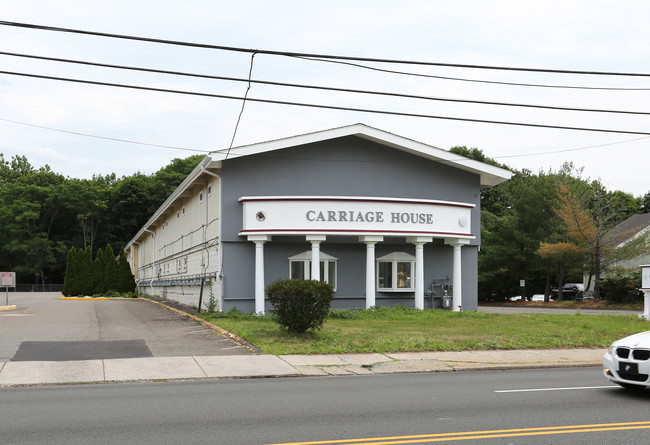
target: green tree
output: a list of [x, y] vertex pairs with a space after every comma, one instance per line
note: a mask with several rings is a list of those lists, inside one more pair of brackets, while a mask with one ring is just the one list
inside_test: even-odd
[[124, 250], [121, 250], [119, 258], [118, 273], [118, 292], [125, 293], [134, 292], [136, 287], [135, 279], [125, 254]]
[[76, 290], [76, 259], [77, 253], [75, 248], [71, 247], [68, 252], [67, 257], [66, 264], [66, 268], [64, 278], [64, 285], [62, 293], [65, 296], [72, 296], [77, 295]]
[[504, 300], [520, 293], [519, 280], [525, 280], [527, 296], [549, 287], [550, 264], [537, 254], [540, 244], [554, 237], [558, 230], [559, 223], [553, 212], [554, 204], [557, 198], [555, 186], [555, 174], [542, 172], [536, 175], [528, 170], [515, 172], [512, 179], [496, 187], [493, 195], [500, 198], [482, 207], [481, 236], [482, 245], [479, 257], [479, 293], [481, 299]]
[[[575, 185], [560, 184], [558, 190], [559, 203], [556, 212], [565, 224], [568, 235], [585, 253], [584, 262], [586, 270], [594, 279], [594, 295], [598, 298], [600, 294], [600, 285], [603, 274], [616, 262], [641, 255], [647, 250], [648, 236], [643, 236], [630, 240], [631, 233], [614, 233], [613, 229], [622, 219], [626, 219], [635, 209], [640, 210], [638, 206], [634, 207], [634, 200], [629, 194], [626, 198], [622, 192], [613, 193], [607, 192], [600, 181], [592, 181], [587, 188], [581, 187], [576, 189]], [[589, 282], [587, 288], [591, 287]]]
[[650, 192], [647, 192], [641, 199], [640, 197], [641, 203], [641, 212], [639, 213], [650, 213]]
[[107, 244], [105, 251], [104, 262], [105, 262], [104, 277], [104, 285], [107, 291], [118, 291], [117, 287], [118, 285], [118, 263], [115, 256], [114, 252], [110, 244]]
[[108, 209], [108, 204], [109, 184], [101, 177], [95, 177], [91, 180], [68, 179], [62, 187], [61, 192], [65, 208], [69, 213], [69, 217], [77, 223], [75, 232], [70, 228], [70, 234], [78, 233], [84, 248], [90, 247], [92, 250], [102, 224], [107, 222], [108, 216], [106, 213]]
[[44, 283], [47, 278], [58, 273], [63, 278], [67, 250], [61, 240], [56, 235], [61, 217], [61, 204], [58, 189], [65, 178], [50, 171], [47, 166], [36, 171], [27, 166], [23, 158], [15, 158], [10, 169], [4, 161], [0, 169], [4, 175], [0, 189], [0, 226], [3, 230], [0, 240], [0, 257], [2, 261], [35, 283]]
[[77, 256], [77, 282], [78, 290], [81, 295], [92, 295], [93, 291], [93, 280], [91, 256], [89, 249], [80, 249]]
[[97, 252], [96, 257], [93, 263], [93, 270], [94, 294], [103, 294], [107, 292], [104, 279], [105, 267], [105, 256], [101, 248]]

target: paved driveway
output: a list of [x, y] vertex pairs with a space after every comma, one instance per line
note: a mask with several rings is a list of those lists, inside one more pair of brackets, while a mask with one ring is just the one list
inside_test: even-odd
[[9, 293], [9, 304], [18, 306], [15, 310], [0, 312], [0, 361], [45, 361], [148, 357], [194, 356], [248, 354], [253, 353], [196, 322], [148, 301], [115, 299], [91, 301], [79, 301], [61, 300], [61, 293]]

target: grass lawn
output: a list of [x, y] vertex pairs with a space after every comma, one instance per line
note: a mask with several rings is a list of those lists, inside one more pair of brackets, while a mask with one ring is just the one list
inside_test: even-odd
[[369, 310], [334, 310], [321, 329], [304, 335], [292, 335], [276, 324], [272, 314], [260, 317], [241, 313], [236, 310], [224, 313], [200, 314], [203, 318], [241, 337], [268, 354], [307, 354], [418, 351], [448, 351], [471, 350], [545, 348], [606, 348], [615, 340], [634, 333], [650, 329], [648, 322], [633, 315], [494, 314], [432, 310], [419, 311], [398, 306], [394, 308], [377, 308]]

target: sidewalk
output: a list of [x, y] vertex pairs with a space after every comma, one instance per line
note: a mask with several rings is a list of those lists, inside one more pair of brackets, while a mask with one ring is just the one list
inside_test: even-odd
[[0, 362], [0, 386], [96, 383], [201, 379], [320, 376], [359, 375], [486, 370], [600, 366], [605, 350], [529, 350], [442, 352], [328, 355], [259, 355], [225, 356], [167, 357], [73, 361], [36, 361]]
[[[153, 381], [204, 379], [282, 377], [359, 375], [487, 370], [520, 369], [601, 366], [606, 349], [568, 349], [564, 350], [503, 350], [448, 352], [401, 352], [386, 354], [371, 353], [363, 354], [289, 355], [265, 355], [261, 354], [131, 358], [66, 361], [0, 361], [0, 387], [7, 386]], [[167, 302], [147, 300], [172, 311], [192, 319], [222, 335], [226, 335], [235, 343], [246, 343], [230, 333], [187, 312], [185, 307], [173, 307]], [[5, 307], [10, 310], [16, 307]]]

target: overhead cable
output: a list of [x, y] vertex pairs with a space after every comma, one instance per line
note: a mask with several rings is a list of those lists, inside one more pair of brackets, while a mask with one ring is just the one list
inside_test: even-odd
[[650, 115], [650, 112], [604, 109], [598, 109], [567, 107], [546, 105], [514, 103], [451, 98], [405, 94], [406, 93], [388, 92], [332, 87], [259, 80], [251, 79], [251, 72], [248, 79], [165, 70], [93, 62], [71, 59], [49, 57], [0, 51], [1, 55], [76, 64], [106, 68], [154, 73], [216, 80], [252, 83], [264, 85], [319, 90], [358, 94], [376, 95], [411, 99], [484, 105], [531, 108], [564, 111], [591, 112], [639, 115]]
[[65, 130], [18, 121], [2, 118], [0, 118], [0, 121], [8, 122], [21, 125], [53, 131], [74, 135], [94, 138], [126, 143], [161, 148], [197, 152], [209, 153], [214, 151], [173, 146], [163, 145], [136, 141], [96, 135], [74, 131]]
[[454, 77], [403, 71], [397, 70], [393, 70], [355, 63], [343, 61], [297, 56], [289, 56], [304, 60], [345, 65], [368, 70], [386, 73], [415, 77], [448, 80], [464, 82], [526, 87], [562, 89], [591, 90], [620, 91], [648, 91], [650, 88], [618, 87], [606, 87], [584, 86], [572, 85], [550, 84], [528, 83], [511, 82]]
[[[566, 126], [539, 124], [519, 122], [490, 120], [424, 114], [360, 108], [307, 103], [255, 98], [246, 98], [248, 102], [253, 102], [334, 110], [411, 117], [481, 123], [553, 129], [611, 133], [643, 135], [650, 135], [650, 132], [596, 128]], [[0, 74], [14, 75], [18, 76], [77, 83], [115, 87], [137, 90], [160, 92], [206, 97], [237, 100], [241, 101], [243, 97], [198, 92], [186, 91], [104, 82], [49, 76], [25, 73], [12, 72], [2, 70]]]
[[127, 35], [49, 26], [8, 21], [0, 21], [0, 25], [57, 32], [61, 32], [129, 40], [160, 44], [200, 48], [252, 54], [253, 53], [281, 56], [304, 57], [326, 59], [409, 65], [432, 66], [489, 70], [516, 71], [546, 73], [581, 75], [650, 77], [650, 73], [615, 72], [602, 71], [568, 70], [538, 68], [461, 64], [393, 59], [338, 55], [334, 55], [255, 49], [192, 42]]

